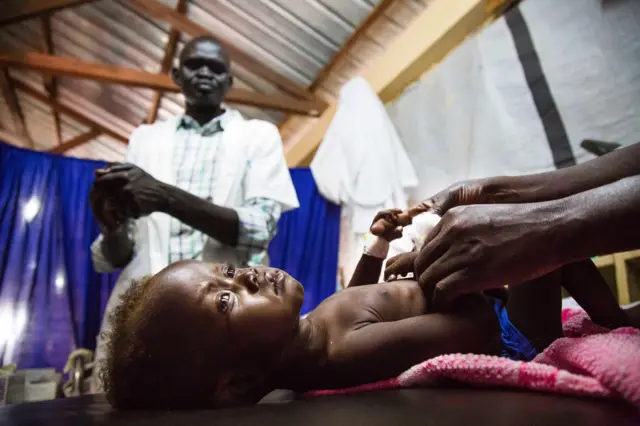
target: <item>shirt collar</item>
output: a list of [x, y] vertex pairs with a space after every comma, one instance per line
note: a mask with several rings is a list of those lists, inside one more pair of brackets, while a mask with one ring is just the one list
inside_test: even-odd
[[210, 134], [225, 130], [231, 118], [229, 111], [225, 111], [224, 113], [214, 118], [203, 125], [201, 125], [193, 118], [186, 114], [182, 115], [179, 119], [177, 129], [181, 129], [194, 130], [203, 134], [203, 135]]

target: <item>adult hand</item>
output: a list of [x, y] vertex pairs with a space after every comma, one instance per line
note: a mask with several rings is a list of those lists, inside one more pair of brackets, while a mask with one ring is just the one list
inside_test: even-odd
[[433, 302], [436, 309], [445, 309], [456, 298], [468, 293], [502, 287], [507, 284], [516, 284], [542, 275], [555, 269], [561, 265], [562, 243], [568, 236], [562, 212], [557, 212], [541, 204], [500, 204], [461, 206], [450, 209], [429, 235], [420, 251], [399, 256], [386, 267], [385, 276], [406, 274], [413, 271], [426, 295], [433, 294]]
[[419, 213], [425, 212], [430, 210], [441, 216], [445, 214], [450, 209], [457, 206], [476, 204], [486, 204], [496, 202], [498, 197], [504, 198], [506, 194], [505, 189], [500, 189], [489, 179], [474, 179], [457, 182], [428, 199], [409, 209], [409, 213], [414, 216]]
[[122, 164], [115, 164], [103, 169], [96, 171], [97, 176], [93, 186], [100, 192], [111, 194], [112, 198], [117, 199], [120, 205], [127, 216], [135, 219], [162, 210], [167, 201], [165, 186], [159, 181], [136, 165], [126, 163]]
[[103, 232], [114, 232], [126, 219], [126, 214], [122, 207], [107, 193], [93, 186], [89, 195], [89, 200], [93, 213]]

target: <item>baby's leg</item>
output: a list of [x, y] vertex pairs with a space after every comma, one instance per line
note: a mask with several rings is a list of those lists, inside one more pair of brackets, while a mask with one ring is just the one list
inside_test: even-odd
[[631, 326], [640, 329], [640, 304], [635, 304], [630, 307], [624, 310], [625, 313], [628, 317], [630, 327]]
[[532, 344], [537, 352], [541, 352], [555, 340], [563, 336], [561, 318], [562, 301], [561, 296], [561, 286], [562, 274], [560, 269], [543, 276], [517, 285], [508, 286], [507, 312], [510, 320]]
[[510, 320], [531, 342], [537, 351], [541, 351], [556, 339], [563, 336], [561, 321], [561, 287], [564, 287], [567, 291], [586, 312], [595, 323], [610, 328], [616, 328], [630, 324], [627, 313], [621, 309], [610, 290], [606, 282], [591, 260], [588, 259], [563, 266], [555, 271], [536, 279], [517, 285], [509, 287], [507, 310]]
[[629, 325], [627, 315], [619, 305], [606, 282], [595, 265], [588, 259], [566, 265], [561, 268], [562, 274], [562, 285], [567, 291], [586, 312], [594, 323], [609, 328], [616, 328]]

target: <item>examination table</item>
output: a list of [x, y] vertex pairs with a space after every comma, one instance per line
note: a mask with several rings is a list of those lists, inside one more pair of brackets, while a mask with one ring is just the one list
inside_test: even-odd
[[164, 412], [134, 411], [119, 412], [112, 410], [102, 395], [95, 395], [2, 407], [0, 411], [0, 425], [92, 426], [97, 425], [124, 426], [166, 426], [170, 425], [189, 426], [216, 426], [239, 425], [274, 426], [290, 425], [321, 426], [372, 426], [383, 425], [404, 426], [417, 425], [440, 426], [491, 426], [518, 425], [585, 426], [589, 425], [640, 426], [640, 413], [625, 402], [561, 396], [521, 391], [460, 388], [432, 388], [377, 391], [360, 394], [313, 398], [286, 403], [268, 404], [217, 410], [181, 411]]

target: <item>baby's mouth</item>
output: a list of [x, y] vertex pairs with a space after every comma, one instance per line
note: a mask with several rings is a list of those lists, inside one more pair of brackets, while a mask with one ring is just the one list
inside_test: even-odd
[[277, 271], [275, 272], [266, 274], [267, 279], [273, 286], [274, 291], [276, 295], [280, 295], [283, 290], [284, 286], [284, 275], [282, 271]]

